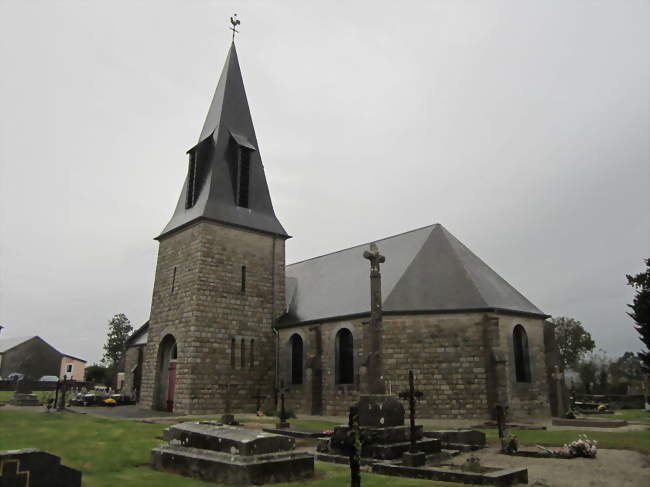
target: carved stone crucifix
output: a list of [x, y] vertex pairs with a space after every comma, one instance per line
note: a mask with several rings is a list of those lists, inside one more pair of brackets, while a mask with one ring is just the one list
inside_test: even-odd
[[385, 386], [383, 378], [383, 340], [382, 317], [382, 306], [381, 283], [380, 264], [385, 262], [385, 257], [380, 254], [376, 244], [372, 243], [369, 251], [364, 251], [363, 257], [370, 261], [370, 292], [371, 298], [370, 341], [370, 352], [368, 356], [367, 366], [368, 374], [368, 390], [370, 394], [385, 394]]

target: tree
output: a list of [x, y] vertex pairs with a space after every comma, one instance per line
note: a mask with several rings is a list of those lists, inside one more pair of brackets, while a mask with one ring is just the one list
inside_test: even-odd
[[595, 347], [595, 343], [589, 332], [586, 331], [580, 321], [566, 317], [557, 317], [550, 320], [554, 325], [554, 330], [556, 342], [559, 350], [561, 366], [564, 371], [567, 368], [576, 368], [581, 359], [589, 352], [593, 351]]
[[646, 271], [635, 275], [626, 275], [628, 281], [628, 285], [632, 286], [636, 292], [632, 304], [627, 306], [633, 311], [627, 313], [636, 323], [635, 328], [640, 335], [640, 339], [645, 345], [647, 351], [638, 353], [644, 370], [647, 375], [650, 375], [650, 277], [650, 259], [645, 259]]
[[86, 366], [85, 373], [85, 381], [92, 382], [98, 384], [105, 384], [108, 379], [108, 371], [107, 367], [95, 363], [87, 368]]
[[121, 313], [113, 316], [113, 318], [109, 321], [108, 326], [107, 340], [104, 346], [104, 354], [101, 362], [108, 364], [110, 368], [115, 368], [125, 353], [126, 342], [133, 329], [126, 315]]
[[608, 383], [607, 373], [611, 361], [603, 351], [599, 349], [597, 352], [592, 352], [582, 359], [575, 367], [578, 373], [582, 387], [587, 394], [600, 393], [604, 393]]
[[625, 394], [629, 386], [639, 382], [643, 377], [644, 373], [641, 361], [637, 354], [628, 351], [610, 364], [609, 371], [612, 381], [611, 393]]

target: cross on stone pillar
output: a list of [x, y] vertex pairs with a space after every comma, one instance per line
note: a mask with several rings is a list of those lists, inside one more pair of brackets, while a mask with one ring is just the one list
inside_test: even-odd
[[358, 408], [355, 406], [351, 406], [349, 412], [349, 432], [351, 443], [349, 458], [350, 474], [351, 476], [350, 487], [360, 487], [361, 485], [360, 469], [361, 453], [361, 446], [359, 422]]
[[564, 415], [565, 411], [564, 392], [563, 383], [564, 375], [559, 366], [556, 365], [554, 368], [554, 372], [550, 375], [554, 379], [556, 387], [557, 405], [557, 415], [561, 417]]
[[3, 487], [29, 487], [29, 479], [30, 475], [29, 471], [20, 471], [20, 460], [5, 460], [0, 467], [0, 485]]
[[416, 428], [415, 424], [416, 406], [416, 401], [423, 397], [423, 393], [415, 388], [413, 371], [409, 369], [409, 389], [406, 391], [398, 393], [401, 399], [408, 400], [410, 413], [410, 441], [411, 445], [410, 448], [411, 453], [416, 453]]
[[383, 340], [382, 317], [382, 306], [381, 283], [380, 264], [385, 262], [385, 256], [380, 254], [376, 244], [372, 243], [369, 251], [364, 251], [363, 257], [370, 261], [370, 290], [371, 304], [370, 309], [371, 313], [370, 326], [370, 351], [367, 362], [368, 390], [369, 394], [385, 394], [385, 386], [383, 378]]
[[280, 409], [279, 423], [275, 426], [278, 428], [289, 428], [291, 424], [286, 421], [285, 400], [285, 393], [288, 392], [288, 389], [284, 387], [284, 382], [282, 379], [280, 382], [280, 386], [278, 390], [280, 397], [281, 411]]
[[231, 397], [232, 391], [238, 384], [229, 383], [224, 385], [225, 390], [224, 397], [224, 414], [222, 415], [221, 422], [228, 425], [236, 425], [234, 414], [231, 413]]

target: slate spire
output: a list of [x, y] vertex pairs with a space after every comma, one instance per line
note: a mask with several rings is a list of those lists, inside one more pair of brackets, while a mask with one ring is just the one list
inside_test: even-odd
[[272, 204], [246, 95], [235, 46], [232, 42], [197, 144], [188, 151], [189, 161], [187, 174], [176, 209], [170, 221], [157, 238], [162, 238], [199, 219], [209, 220], [268, 233], [288, 238], [287, 234], [275, 215]]

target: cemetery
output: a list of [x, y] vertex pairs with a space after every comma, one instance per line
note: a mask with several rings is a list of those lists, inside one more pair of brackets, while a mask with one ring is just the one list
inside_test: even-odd
[[[544, 307], [581, 299], [575, 289], [594, 277], [583, 270], [565, 289], [559, 283], [572, 271], [551, 258], [553, 220], [568, 209], [551, 200], [538, 215], [527, 206], [545, 191], [571, 179], [562, 165], [562, 177], [553, 174], [549, 153], [532, 146], [552, 145], [552, 126], [567, 144], [552, 150], [578, 156], [583, 132], [556, 122], [543, 125], [533, 104], [570, 105], [564, 92], [552, 103], [559, 81], [532, 93], [515, 83], [506, 91], [521, 93], [521, 99], [501, 99], [496, 93], [505, 80], [470, 68], [450, 84], [462, 86], [472, 124], [454, 116], [462, 101], [446, 111], [431, 104], [449, 72], [462, 73], [444, 50], [468, 42], [471, 33], [450, 42], [452, 27], [435, 35], [443, 48], [427, 46], [414, 67], [407, 61], [415, 42], [383, 67], [380, 77], [396, 73], [391, 91], [359, 67], [389, 46], [374, 37], [362, 59], [335, 54], [331, 66], [345, 66], [345, 88], [332, 88], [341, 76], [334, 68], [313, 93], [354, 92], [347, 104], [367, 96], [364, 123], [357, 127], [353, 111], [327, 116], [292, 109], [286, 97], [281, 110], [293, 125], [310, 125], [322, 118], [339, 139], [318, 148], [319, 125], [313, 124], [313, 141], [296, 138], [290, 147], [273, 141], [267, 167], [263, 163], [237, 50], [241, 21], [234, 13], [227, 28], [230, 45], [198, 139], [183, 155], [177, 206], [155, 237], [157, 254], [148, 309], [136, 330], [123, 312], [110, 320], [100, 366], [59, 352], [37, 336], [0, 342], [0, 487], [212, 487], [269, 485], [279, 487], [457, 487], [461, 485], [555, 487], [650, 486], [650, 405], [647, 394], [650, 353], [626, 352], [617, 361], [597, 360], [594, 341], [578, 320], [544, 312], [436, 220], [456, 215], [459, 228], [500, 258], [529, 247], [528, 260], [510, 262], [545, 298]], [[148, 147], [170, 141], [177, 111], [194, 104], [171, 97], [173, 74], [151, 71], [149, 92], [158, 102], [145, 104], [159, 120], [151, 126], [134, 126], [143, 115], [131, 102], [128, 118], [110, 107], [111, 90], [100, 91], [106, 103], [86, 126], [105, 139], [85, 160], [95, 177], [107, 151], [119, 168], [118, 150], [107, 141], [138, 139], [141, 146], [124, 186], [107, 183], [103, 192], [74, 180], [81, 193], [59, 190], [72, 203], [61, 219], [63, 230], [75, 227], [74, 206], [86, 206], [94, 225], [111, 231], [111, 251], [75, 233], [80, 247], [59, 249], [61, 275], [53, 283], [75, 278], [77, 288], [64, 301], [55, 292], [49, 304], [30, 299], [36, 309], [49, 305], [53, 317], [59, 316], [58, 301], [76, 305], [70, 320], [89, 314], [83, 307], [92, 295], [115, 299], [103, 286], [106, 268], [90, 266], [84, 247], [96, 247], [95, 259], [112, 266], [116, 255], [144, 261], [144, 252], [119, 240], [134, 229], [123, 209], [119, 225], [88, 201], [94, 192], [116, 212], [134, 191], [153, 215], [159, 204], [150, 195], [173, 175], [164, 159], [149, 167]], [[338, 232], [327, 219], [347, 223], [333, 211], [341, 198], [348, 213], [363, 200], [371, 201], [352, 228], [365, 219], [379, 226], [389, 218], [426, 225], [287, 264], [286, 242], [292, 237], [275, 212], [269, 182], [286, 189], [280, 204], [293, 226], [303, 211], [314, 250], [331, 243], [323, 238]], [[650, 259], [646, 273], [626, 277], [635, 294], [629, 313], [644, 344], [650, 345], [648, 322]], [[305, 71], [320, 34], [310, 39], [292, 39], [291, 50], [303, 43], [310, 49], [283, 64], [278, 51], [264, 51], [268, 64], [253, 66], [257, 73], [272, 73], [283, 65], [285, 80], [296, 77], [296, 66]], [[323, 150], [339, 143], [340, 148], [329, 168], [340, 176], [334, 187], [308, 182]], [[419, 92], [408, 70], [423, 70], [431, 54], [440, 84]], [[502, 115], [518, 121], [520, 132], [495, 140], [489, 130]], [[130, 304], [142, 282], [120, 275], [122, 299]], [[121, 82], [122, 60], [99, 51], [94, 53]], [[199, 65], [187, 63], [184, 90], [198, 92]], [[388, 124], [366, 134], [364, 125], [383, 124], [379, 105], [411, 134]], [[402, 152], [384, 163], [383, 138], [397, 140]], [[434, 2], [435, 15], [453, 27], [457, 19], [443, 17], [454, 2]], [[250, 86], [280, 92], [274, 73]], [[519, 153], [506, 172], [497, 163], [515, 144]], [[79, 175], [55, 159], [56, 181]], [[264, 113], [260, 127], [276, 130], [284, 122]], [[301, 158], [299, 175], [274, 162]], [[515, 65], [523, 78], [523, 61], [503, 52], [503, 63]], [[309, 208], [303, 186], [319, 198], [319, 212]], [[200, 22], [196, 22], [183, 50], [200, 39]], [[24, 166], [50, 185], [40, 166], [28, 160]], [[165, 44], [151, 34], [145, 58]], [[103, 118], [119, 120], [121, 134], [101, 126]], [[142, 60], [127, 65], [135, 88]], [[516, 173], [538, 158], [543, 171]], [[438, 166], [453, 138], [456, 155]], [[463, 176], [450, 185], [447, 175], [463, 165]], [[488, 178], [479, 165], [489, 163], [499, 178]], [[356, 32], [345, 50], [368, 40]], [[56, 121], [57, 137], [75, 131]], [[413, 24], [407, 32], [416, 39], [426, 30]], [[571, 115], [577, 115], [602, 106], [586, 104]], [[152, 173], [144, 191], [138, 173]], [[393, 189], [403, 180], [410, 183], [405, 194]], [[498, 108], [476, 102], [486, 98], [497, 100]], [[96, 279], [78, 279], [77, 266]], [[563, 277], [543, 273], [539, 261]], [[576, 191], [576, 197], [594, 207], [592, 199]], [[572, 219], [570, 235], [584, 233]], [[615, 373], [627, 380], [607, 385]], [[482, 121], [485, 133], [468, 130]], [[384, 31], [404, 23], [395, 17]], [[499, 187], [494, 181], [510, 178], [509, 186]], [[43, 78], [58, 71], [56, 60]], [[422, 167], [408, 166], [415, 154]], [[462, 56], [469, 67], [479, 59]], [[570, 249], [561, 232], [556, 241]], [[367, 161], [354, 150], [363, 145]], [[85, 137], [76, 136], [81, 154]], [[390, 186], [378, 185], [387, 173]], [[535, 138], [522, 137], [529, 126]], [[584, 392], [575, 391], [576, 376]], [[476, 211], [491, 206], [493, 214]]]

